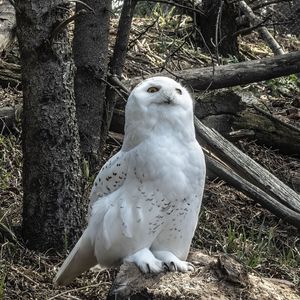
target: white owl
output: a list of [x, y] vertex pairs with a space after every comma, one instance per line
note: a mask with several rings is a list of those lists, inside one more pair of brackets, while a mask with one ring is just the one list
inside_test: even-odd
[[174, 80], [166, 77], [152, 77], [136, 86], [129, 97], [125, 112], [126, 117], [124, 142], [121, 150], [106, 163], [95, 180], [90, 197], [90, 214], [88, 226], [58, 272], [54, 281], [59, 284], [67, 284], [80, 274], [97, 264], [104, 267], [118, 266], [125, 261], [134, 262], [142, 272], [160, 273], [166, 269], [185, 272], [193, 268], [186, 260], [197, 223], [203, 193], [205, 178], [205, 162], [203, 152], [196, 139], [193, 118], [193, 102], [187, 90]]

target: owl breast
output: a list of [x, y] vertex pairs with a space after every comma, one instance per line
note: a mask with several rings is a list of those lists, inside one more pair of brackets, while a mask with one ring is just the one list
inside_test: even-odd
[[184, 198], [192, 192], [193, 193], [197, 192], [202, 184], [205, 166], [203, 164], [203, 153], [201, 148], [196, 141], [185, 144], [171, 136], [167, 136], [156, 138], [152, 138], [139, 145], [132, 155], [134, 155], [133, 159], [135, 167], [135, 175], [140, 182], [152, 182], [154, 188], [157, 187], [167, 198], [171, 199]]

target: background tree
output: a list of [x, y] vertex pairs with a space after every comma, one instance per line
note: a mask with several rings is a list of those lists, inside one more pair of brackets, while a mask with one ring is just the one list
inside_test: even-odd
[[[121, 77], [126, 57], [132, 20], [135, 12], [135, 8], [138, 2], [137, 0], [128, 0], [124, 1], [121, 12], [115, 44], [113, 54], [109, 64], [109, 71], [111, 75], [110, 80], [115, 79], [121, 80]], [[118, 95], [114, 89], [114, 82], [111, 82], [111, 85], [107, 87], [106, 91], [105, 100], [105, 108], [103, 111], [103, 119], [101, 131], [101, 149], [103, 152], [106, 140], [110, 127], [117, 98]]]
[[[203, 0], [200, 7], [204, 14], [196, 14], [194, 20], [199, 30], [195, 40], [200, 46], [204, 41], [210, 51], [217, 55], [229, 56], [230, 55], [235, 56], [239, 55], [237, 36], [233, 34], [238, 30], [236, 19], [238, 15], [235, 4], [230, 1], [219, 0], [217, 1]], [[200, 30], [201, 34], [198, 34]]]
[[[91, 173], [95, 172], [99, 169], [100, 149], [100, 141], [103, 111], [103, 107], [106, 85], [105, 80], [107, 71], [108, 57], [108, 46], [109, 20], [111, 8], [111, 0], [100, 1], [98, 0], [86, 0], [85, 3], [94, 11], [76, 17], [75, 22], [75, 28], [73, 44], [74, 58], [76, 67], [75, 84], [75, 90], [76, 106], [81, 146], [84, 159], [88, 162]], [[87, 8], [80, 3], [76, 3], [76, 13], [79, 14], [83, 9]]]
[[68, 6], [65, 1], [32, 0], [28, 1], [16, 0], [17, 22], [17, 34], [19, 42], [21, 58], [23, 95], [23, 153], [24, 157], [23, 178], [24, 199], [23, 204], [23, 237], [28, 247], [45, 250], [50, 248], [61, 249], [78, 238], [84, 219], [81, 204], [82, 187], [81, 178], [79, 140], [77, 125], [75, 115], [75, 104], [73, 90], [73, 66], [66, 28], [62, 30], [56, 30], [63, 20], [68, 17]]

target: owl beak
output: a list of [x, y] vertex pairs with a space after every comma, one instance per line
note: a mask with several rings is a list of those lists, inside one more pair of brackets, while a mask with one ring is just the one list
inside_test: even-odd
[[171, 98], [170, 97], [166, 97], [164, 101], [162, 102], [166, 104], [171, 104], [173, 102]]

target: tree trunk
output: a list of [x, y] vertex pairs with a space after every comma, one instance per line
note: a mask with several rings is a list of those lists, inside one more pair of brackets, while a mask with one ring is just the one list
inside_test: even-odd
[[[115, 45], [114, 46], [114, 50], [112, 58], [110, 62], [110, 73], [113, 75], [111, 76], [120, 78], [122, 74], [123, 68], [125, 62], [131, 26], [135, 8], [138, 0], [132, 0], [128, 1], [124, 1], [119, 22]], [[103, 151], [106, 143], [107, 134], [108, 134], [114, 110], [115, 105], [117, 100], [117, 94], [111, 85], [106, 90], [105, 104], [105, 108], [103, 112], [103, 120], [101, 131], [101, 151]]]
[[[77, 68], [75, 78], [75, 93], [77, 114], [82, 152], [85, 160], [88, 161], [91, 173], [94, 173], [99, 168], [100, 154], [100, 141], [104, 99], [106, 83], [102, 79], [106, 78], [108, 59], [108, 45], [109, 21], [111, 2], [110, 0], [101, 1], [95, 0], [87, 0], [83, 1], [94, 10], [94, 13], [90, 12], [77, 17], [75, 20], [75, 28], [73, 44], [74, 58], [75, 64]], [[78, 13], [83, 9], [87, 8], [80, 3], [76, 3], [76, 12]]]
[[61, 250], [78, 239], [84, 218], [81, 202], [82, 189], [81, 180], [79, 138], [75, 114], [75, 104], [73, 92], [73, 65], [68, 41], [66, 28], [62, 29], [53, 40], [52, 32], [62, 21], [68, 17], [66, 1], [33, 0], [29, 1], [16, 0], [17, 20], [17, 35], [19, 40], [22, 70], [23, 98], [24, 96], [22, 134], [24, 162], [23, 167], [23, 188], [24, 192], [23, 207], [23, 237], [29, 248], [44, 250], [51, 249]]
[[217, 0], [219, 1], [204, 0], [201, 5], [201, 9], [202, 9], [204, 13], [203, 15], [197, 14], [195, 18], [196, 24], [199, 28], [202, 35], [196, 34], [196, 42], [201, 45], [203, 45], [204, 39], [206, 44], [210, 51], [216, 55], [220, 54], [224, 56], [228, 56], [230, 55], [238, 57], [239, 55], [239, 49], [237, 40], [237, 36], [233, 34], [238, 30], [238, 28], [235, 20], [237, 16], [234, 4], [229, 1]]

